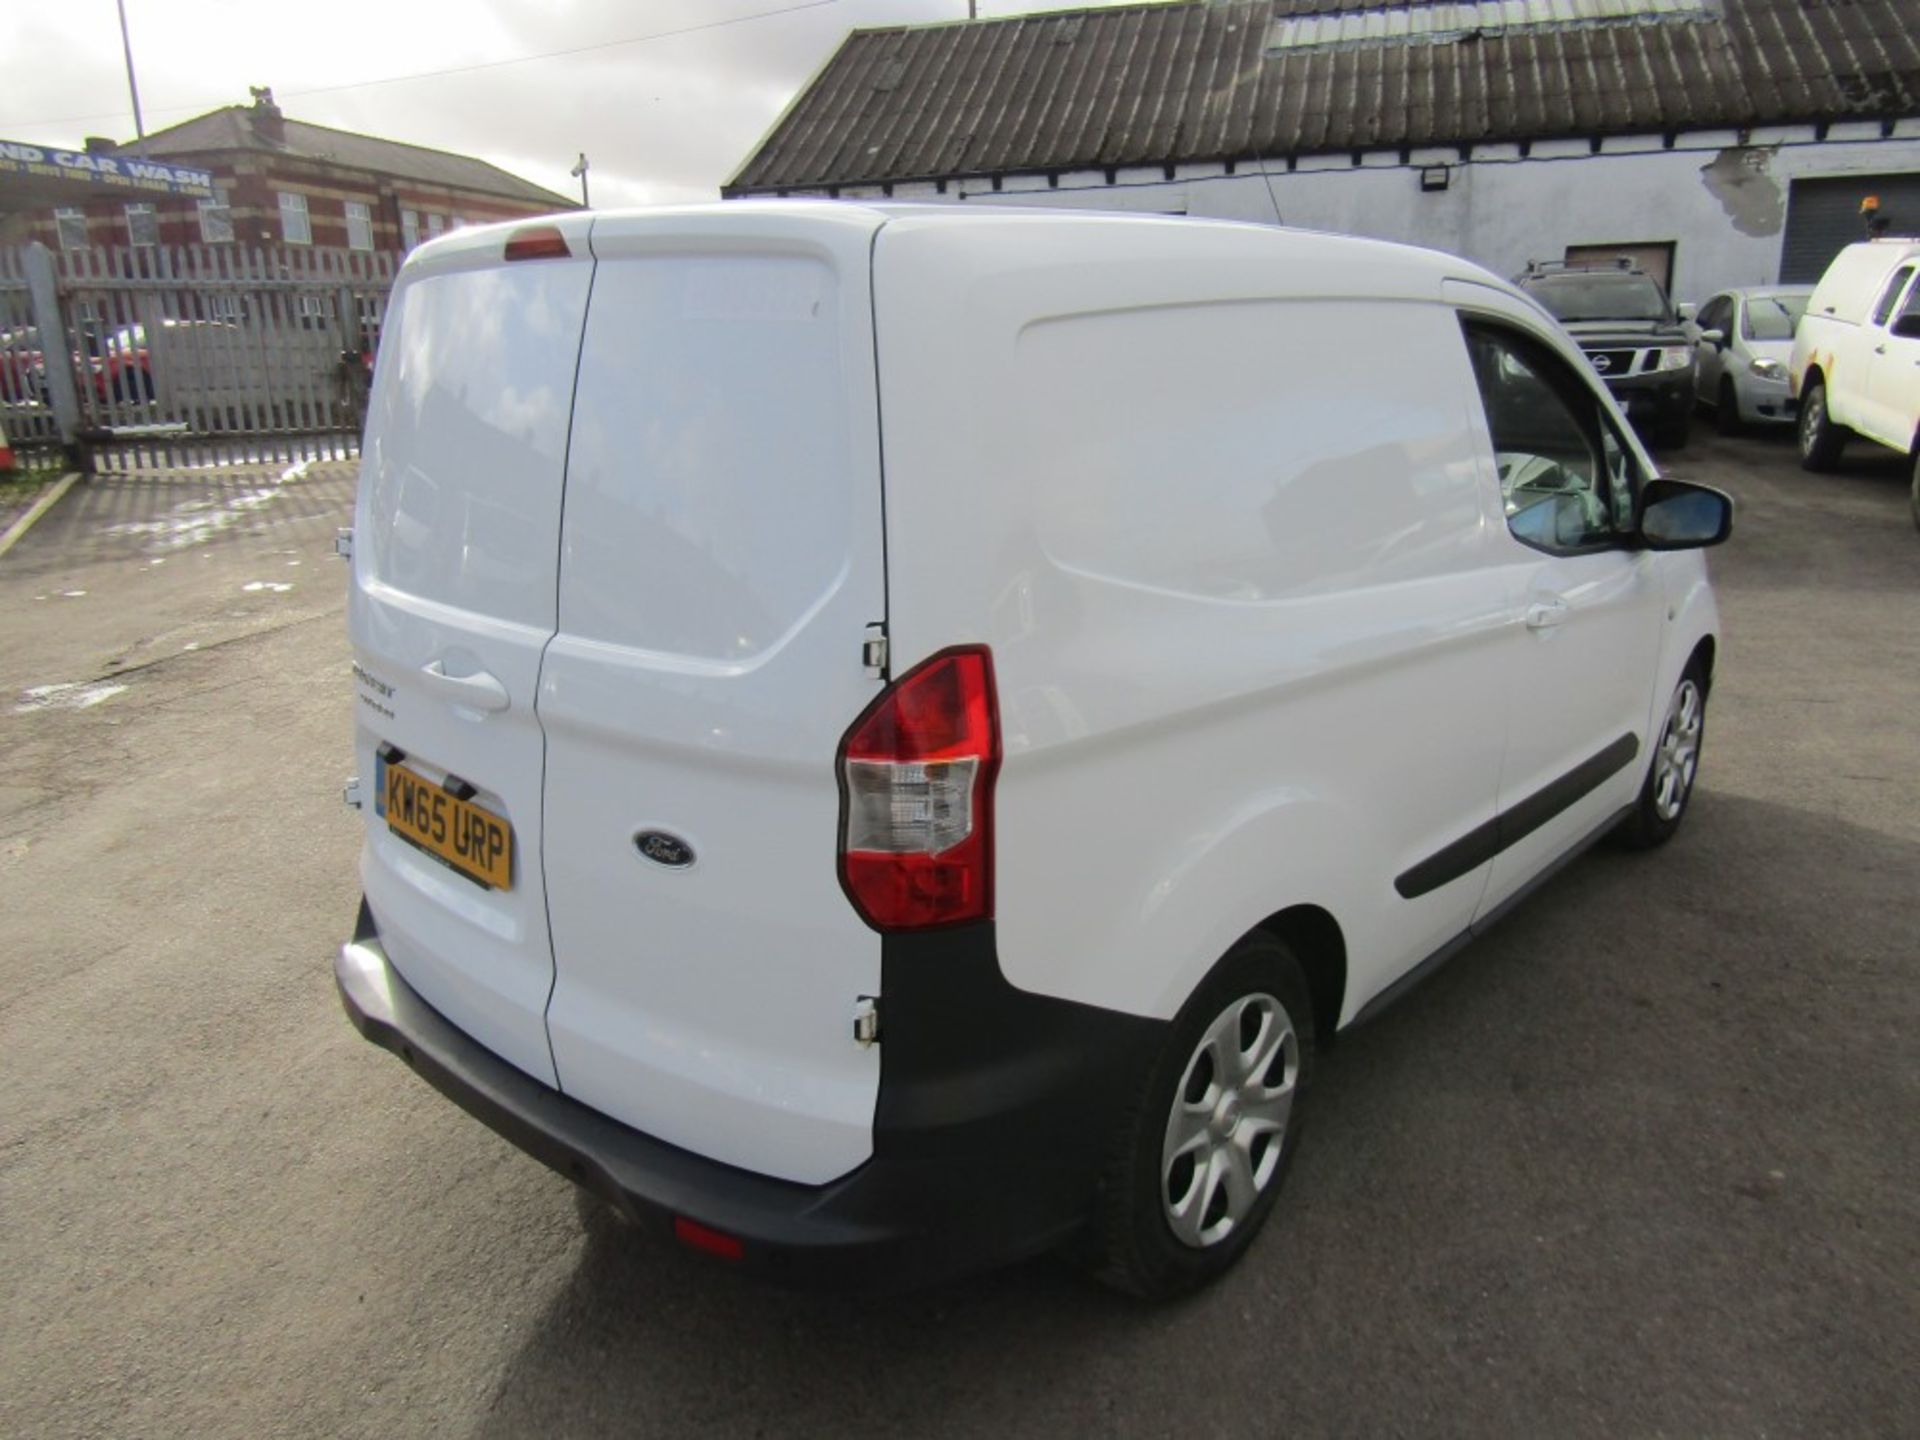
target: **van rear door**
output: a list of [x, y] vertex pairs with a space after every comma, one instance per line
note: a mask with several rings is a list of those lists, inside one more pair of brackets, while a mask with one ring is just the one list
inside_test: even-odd
[[558, 222], [572, 255], [507, 264], [503, 229], [474, 230], [437, 243], [404, 267], [383, 334], [357, 499], [349, 624], [355, 654], [356, 746], [362, 776], [371, 776], [360, 875], [388, 957], [411, 986], [458, 1027], [525, 1072], [556, 1084], [543, 1021], [553, 971], [541, 864], [543, 744], [534, 705], [541, 655], [554, 631], [560, 514], [571, 395], [592, 270], [585, 215]]
[[548, 746], [544, 850], [557, 972], [547, 1025], [561, 1087], [583, 1103], [672, 1144], [733, 1165], [807, 1184], [829, 1181], [869, 1157], [880, 1057], [853, 1039], [856, 1005], [880, 990], [880, 944], [838, 888], [836, 744], [882, 683], [861, 657], [868, 627], [885, 619], [880, 467], [869, 254], [879, 215], [845, 206], [763, 213], [744, 205], [732, 213], [598, 217], [592, 239], [598, 267], [584, 336], [562, 531], [558, 627], [542, 672], [539, 711]]

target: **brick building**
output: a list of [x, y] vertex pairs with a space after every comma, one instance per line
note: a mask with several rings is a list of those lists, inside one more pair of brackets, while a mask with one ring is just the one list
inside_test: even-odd
[[[314, 245], [373, 251], [401, 250], [452, 227], [578, 208], [578, 204], [479, 159], [288, 119], [265, 88], [254, 90], [251, 106], [228, 106], [146, 136], [144, 156], [213, 172], [215, 200], [139, 197], [93, 201], [34, 215], [29, 234], [55, 248], [143, 245]], [[88, 152], [131, 156], [136, 147], [89, 139]]]

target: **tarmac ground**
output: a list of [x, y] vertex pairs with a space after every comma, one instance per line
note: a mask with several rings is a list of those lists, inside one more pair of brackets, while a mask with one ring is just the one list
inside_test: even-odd
[[1784, 437], [1720, 439], [1701, 430], [1668, 471], [1730, 489], [1741, 506], [1736, 537], [1711, 558], [1726, 623], [1700, 787], [1682, 835], [1650, 857], [1600, 849], [1581, 859], [1396, 1008], [1324, 1055], [1300, 1152], [1273, 1222], [1236, 1273], [1187, 1303], [1143, 1308], [1044, 1261], [929, 1293], [875, 1301], [781, 1293], [620, 1226], [352, 1032], [333, 993], [331, 958], [355, 916], [357, 819], [338, 799], [352, 765], [344, 568], [331, 546], [352, 505], [351, 467], [90, 480], [66, 495], [0, 562], [0, 1434], [23, 1436], [804, 1435], [1765, 1435], [1920, 1434], [1920, 569], [1902, 462], [1858, 451], [1840, 475], [1802, 474]]

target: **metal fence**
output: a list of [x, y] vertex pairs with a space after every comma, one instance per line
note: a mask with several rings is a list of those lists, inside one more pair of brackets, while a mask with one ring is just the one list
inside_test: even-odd
[[0, 418], [17, 446], [78, 444], [98, 469], [132, 470], [256, 460], [351, 457], [357, 450], [372, 359], [399, 256], [311, 247], [260, 248], [225, 245], [50, 251], [42, 246], [0, 248]]

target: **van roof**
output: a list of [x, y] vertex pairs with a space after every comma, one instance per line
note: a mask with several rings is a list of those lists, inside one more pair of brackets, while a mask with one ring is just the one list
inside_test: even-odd
[[678, 205], [602, 210], [546, 218], [530, 217], [449, 232], [418, 247], [408, 262], [415, 269], [497, 244], [504, 236], [529, 225], [554, 225], [573, 235], [590, 223], [597, 231], [658, 228], [724, 233], [738, 227], [802, 236], [815, 227], [865, 223], [875, 230], [889, 224], [964, 229], [1007, 226], [1092, 229], [1164, 249], [1169, 259], [1270, 258], [1277, 264], [1309, 270], [1319, 261], [1350, 264], [1361, 255], [1373, 266], [1374, 294], [1432, 296], [1443, 279], [1467, 280], [1516, 294], [1506, 281], [1457, 256], [1399, 243], [1243, 221], [1067, 208], [807, 199], [746, 199]]

